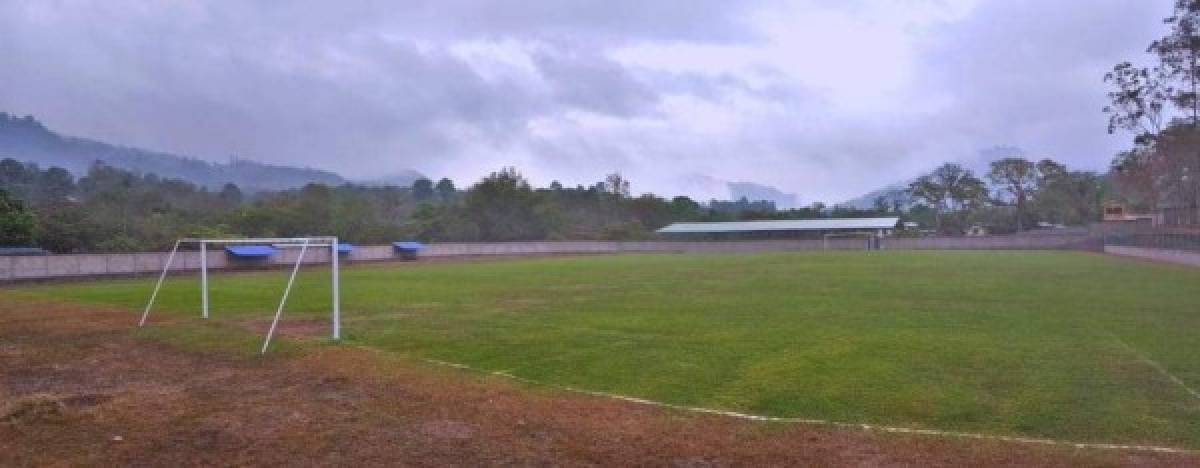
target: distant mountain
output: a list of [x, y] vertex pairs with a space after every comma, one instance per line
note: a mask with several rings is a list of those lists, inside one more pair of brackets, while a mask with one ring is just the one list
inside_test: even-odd
[[874, 209], [876, 206], [876, 201], [882, 197], [883, 200], [890, 209], [897, 204], [902, 208], [906, 209], [912, 207], [912, 201], [911, 197], [907, 192], [908, 183], [897, 183], [870, 192], [853, 199], [838, 203], [837, 206], [853, 208], [863, 210]]
[[697, 200], [740, 201], [743, 197], [748, 201], [770, 201], [779, 209], [790, 209], [798, 206], [798, 195], [791, 193], [787, 193], [774, 187], [758, 183], [743, 181], [733, 182], [698, 173], [693, 173], [681, 176], [675, 179], [681, 192]]
[[232, 181], [245, 191], [279, 190], [302, 186], [308, 183], [339, 185], [348, 181], [333, 172], [314, 169], [271, 165], [245, 160], [232, 160], [227, 163], [214, 163], [167, 153], [113, 145], [93, 140], [60, 135], [50, 130], [31, 116], [20, 118], [0, 111], [0, 157], [36, 163], [44, 167], [53, 166], [62, 167], [77, 175], [83, 175], [94, 161], [100, 160], [112, 166], [142, 173], [153, 173], [163, 177], [183, 179], [215, 190]]
[[730, 182], [727, 184], [731, 195], [731, 200], [739, 200], [744, 198], [750, 201], [769, 201], [774, 203], [777, 209], [789, 209], [797, 207], [797, 195], [793, 193], [786, 193], [774, 187], [750, 182]]
[[411, 186], [413, 182], [426, 176], [419, 172], [409, 169], [383, 177], [372, 179], [358, 181], [359, 184], [370, 186], [397, 186], [406, 187]]

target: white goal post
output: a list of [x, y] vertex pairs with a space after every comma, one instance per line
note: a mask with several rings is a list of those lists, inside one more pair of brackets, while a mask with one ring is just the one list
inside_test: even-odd
[[162, 271], [140, 319], [138, 327], [144, 326], [166, 277], [181, 246], [186, 245], [195, 245], [199, 247], [200, 261], [201, 317], [205, 319], [209, 318], [208, 260], [207, 254], [209, 245], [269, 245], [275, 248], [300, 248], [299, 252], [262, 347], [261, 354], [266, 352], [277, 326], [297, 275], [309, 248], [328, 248], [330, 254], [331, 276], [331, 336], [333, 340], [340, 340], [341, 336], [339, 259], [338, 238], [330, 236], [315, 237], [261, 238], [213, 239], [186, 238], [177, 240], [169, 254]]

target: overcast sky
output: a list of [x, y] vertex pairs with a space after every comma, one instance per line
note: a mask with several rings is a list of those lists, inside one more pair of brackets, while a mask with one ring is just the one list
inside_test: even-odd
[[1171, 0], [893, 0], [815, 1], [643, 0], [474, 2], [470, 1], [278, 1], [0, 0], [0, 111], [33, 115], [61, 132], [223, 162], [231, 156], [332, 170], [352, 178], [372, 178], [409, 168], [466, 183], [502, 166], [515, 166], [536, 183], [591, 183], [616, 170], [632, 180], [634, 191], [723, 197], [719, 181], [753, 181], [799, 194], [802, 201], [838, 201], [914, 176], [948, 159], [978, 165], [983, 151], [996, 146], [1022, 147], [1031, 157], [1052, 157], [1079, 167], [1101, 169], [1130, 138], [1105, 134], [1103, 73], [1119, 60], [1143, 60], [1145, 46], [1162, 31]]

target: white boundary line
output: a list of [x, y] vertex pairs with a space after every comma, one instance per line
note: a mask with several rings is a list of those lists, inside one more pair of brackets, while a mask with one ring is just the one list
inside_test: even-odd
[[1008, 442], [1089, 449], [1119, 450], [1174, 454], [1200, 454], [1197, 450], [1155, 446], [1074, 442], [1050, 439], [937, 430], [842, 422], [816, 419], [763, 416], [709, 408], [679, 405], [622, 395], [583, 389], [575, 387], [543, 382], [525, 378], [501, 371], [491, 371], [475, 368], [467, 365], [427, 358], [419, 358], [426, 363], [505, 378], [524, 383], [553, 388], [576, 393], [651, 406], [695, 413], [715, 415], [751, 421], [794, 423], [856, 429], [886, 433], [907, 434]]
[[1179, 386], [1197, 400], [1200, 400], [1200, 392], [1187, 385], [1183, 380], [1168, 372], [1166, 368], [1156, 361], [1151, 359], [1140, 352], [1115, 335], [1113, 335], [1114, 339], [1124, 348], [1139, 360], [1156, 370], [1160, 374]]

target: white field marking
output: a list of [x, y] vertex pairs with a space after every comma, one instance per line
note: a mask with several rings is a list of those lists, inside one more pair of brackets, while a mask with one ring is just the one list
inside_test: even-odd
[[428, 363], [483, 374], [501, 377], [524, 383], [553, 388], [576, 393], [650, 406], [695, 413], [715, 415], [751, 421], [793, 423], [856, 429], [867, 431], [995, 441], [1090, 449], [1134, 451], [1175, 454], [1200, 454], [1197, 450], [1155, 446], [1075, 442], [1049, 439], [913, 428], [842, 422], [817, 419], [767, 416], [749, 414], [717, 409], [679, 405], [623, 395], [609, 393], [538, 381], [521, 377], [502, 371], [490, 371], [476, 368], [463, 364], [427, 358], [419, 358]]
[[1115, 335], [1112, 337], [1123, 347], [1141, 361], [1154, 369], [1169, 380], [1176, 384], [1187, 392], [1196, 399], [1200, 401], [1200, 392], [1187, 385], [1183, 380], [1170, 373], [1166, 368], [1159, 363], [1151, 359], [1140, 352]]

